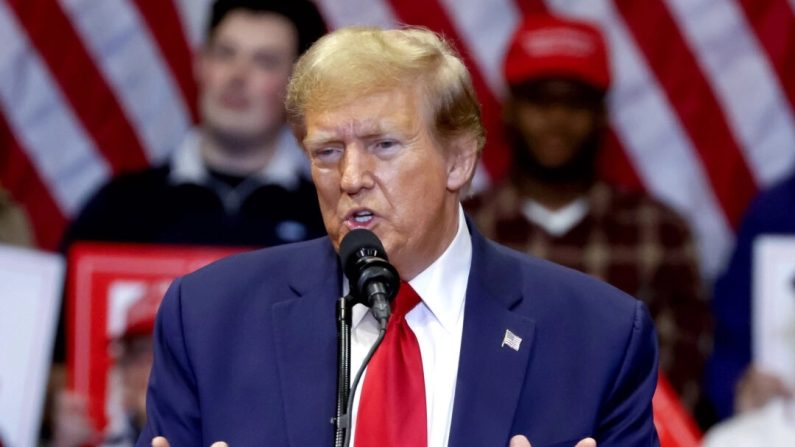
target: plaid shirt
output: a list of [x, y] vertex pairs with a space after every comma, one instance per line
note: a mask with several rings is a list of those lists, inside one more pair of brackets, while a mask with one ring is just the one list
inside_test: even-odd
[[645, 195], [620, 191], [603, 183], [595, 183], [586, 196], [589, 208], [586, 215], [568, 231], [558, 236], [552, 235], [525, 217], [521, 210], [525, 200], [509, 182], [464, 204], [480, 230], [491, 239], [518, 250], [588, 273], [642, 300], [647, 304], [654, 319], [660, 343], [660, 366], [682, 398], [684, 404], [692, 411], [700, 395], [700, 383], [703, 365], [711, 344], [711, 320], [700, 280], [695, 251], [687, 225], [674, 212]]

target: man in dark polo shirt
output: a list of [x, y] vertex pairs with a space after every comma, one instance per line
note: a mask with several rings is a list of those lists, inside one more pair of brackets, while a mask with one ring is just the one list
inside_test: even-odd
[[325, 32], [325, 26], [315, 6], [309, 1], [294, 2], [237, 0], [219, 0], [214, 3], [205, 43], [196, 55], [195, 72], [199, 90], [200, 125], [192, 130], [165, 165], [119, 176], [99, 190], [90, 200], [68, 230], [63, 243], [64, 249], [77, 240], [217, 245], [271, 246], [324, 235], [315, 192], [302, 151], [285, 124], [283, 98], [294, 60]]

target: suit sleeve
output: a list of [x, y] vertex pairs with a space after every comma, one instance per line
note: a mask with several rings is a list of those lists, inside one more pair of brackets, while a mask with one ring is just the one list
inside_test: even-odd
[[147, 422], [137, 442], [137, 447], [147, 447], [151, 445], [151, 439], [156, 436], [165, 436], [172, 446], [202, 446], [200, 412], [196, 381], [188, 353], [182, 321], [182, 302], [181, 289], [182, 279], [178, 278], [171, 286], [165, 296], [158, 312], [154, 336], [154, 361], [149, 380], [146, 403], [147, 411]]
[[652, 446], [660, 446], [653, 421], [652, 400], [656, 387], [658, 374], [658, 348], [653, 324], [646, 307], [642, 302], [638, 301], [635, 307], [634, 323], [625, 348], [625, 354], [611, 390], [601, 411], [601, 423], [596, 437], [599, 447]]

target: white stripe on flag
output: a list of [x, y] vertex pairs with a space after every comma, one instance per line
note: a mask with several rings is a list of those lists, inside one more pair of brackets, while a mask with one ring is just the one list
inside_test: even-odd
[[732, 130], [736, 133], [742, 150], [755, 178], [762, 186], [767, 185], [789, 172], [795, 163], [795, 122], [790, 108], [776, 76], [743, 13], [735, 2], [727, 2], [723, 0], [668, 0], [671, 11], [702, 67], [711, 82]]
[[389, 28], [397, 25], [397, 21], [391, 8], [384, 0], [348, 0], [344, 1], [336, 0], [317, 0], [316, 3], [323, 14], [330, 28], [334, 29], [346, 26], [357, 25], [379, 26]]
[[178, 12], [181, 18], [186, 37], [191, 48], [197, 48], [203, 42], [205, 30], [210, 16], [210, 9], [212, 0], [169, 0], [174, 2]]
[[471, 56], [478, 66], [472, 68], [480, 71], [495, 97], [502, 99], [505, 93], [505, 84], [502, 73], [503, 57], [510, 39], [519, 22], [522, 13], [517, 9], [513, 0], [502, 0], [493, 2], [441, 0], [441, 4], [445, 7], [448, 16], [455, 25], [459, 35], [467, 47]]
[[5, 2], [0, 2], [0, 90], [0, 100], [12, 131], [49, 190], [61, 211], [67, 216], [72, 216], [78, 211], [83, 199], [109, 176], [110, 168], [95, 147], [59, 90], [46, 67], [29, 41]]
[[599, 23], [607, 38], [615, 83], [608, 100], [611, 120], [635, 168], [651, 193], [676, 209], [690, 221], [699, 244], [703, 273], [708, 277], [714, 277], [731, 245], [733, 234], [708, 182], [706, 173], [688, 137], [683, 129], [622, 21], [611, 4], [605, 1], [579, 2], [547, 0], [547, 4], [559, 14], [576, 16]]
[[156, 44], [133, 2], [122, 0], [61, 0], [64, 10], [68, 14], [97, 66], [113, 90], [129, 121], [141, 140], [150, 163], [157, 163], [165, 159], [182, 140], [190, 124], [189, 113], [179, 89], [168, 66], [162, 58]]

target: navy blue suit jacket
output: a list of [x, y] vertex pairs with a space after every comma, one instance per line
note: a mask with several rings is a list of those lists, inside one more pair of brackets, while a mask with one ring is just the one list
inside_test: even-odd
[[[205, 446], [222, 439], [232, 447], [255, 446], [319, 447], [333, 444], [333, 428], [330, 421], [335, 412], [336, 352], [335, 303], [342, 290], [339, 263], [328, 237], [230, 257], [175, 281], [161, 305], [155, 332], [155, 360], [148, 391], [148, 421], [137, 446], [147, 446], [154, 435], [165, 435], [174, 447]], [[580, 273], [512, 251], [486, 240], [471, 227], [473, 247], [472, 264], [467, 288], [462, 342], [449, 446], [506, 447], [511, 435], [525, 434], [535, 447], [572, 447], [582, 437], [594, 436], [602, 447], [657, 446], [658, 442], [652, 419], [651, 399], [657, 379], [657, 350], [653, 325], [644, 304], [609, 286]], [[522, 338], [518, 351], [502, 344], [507, 329]]]

